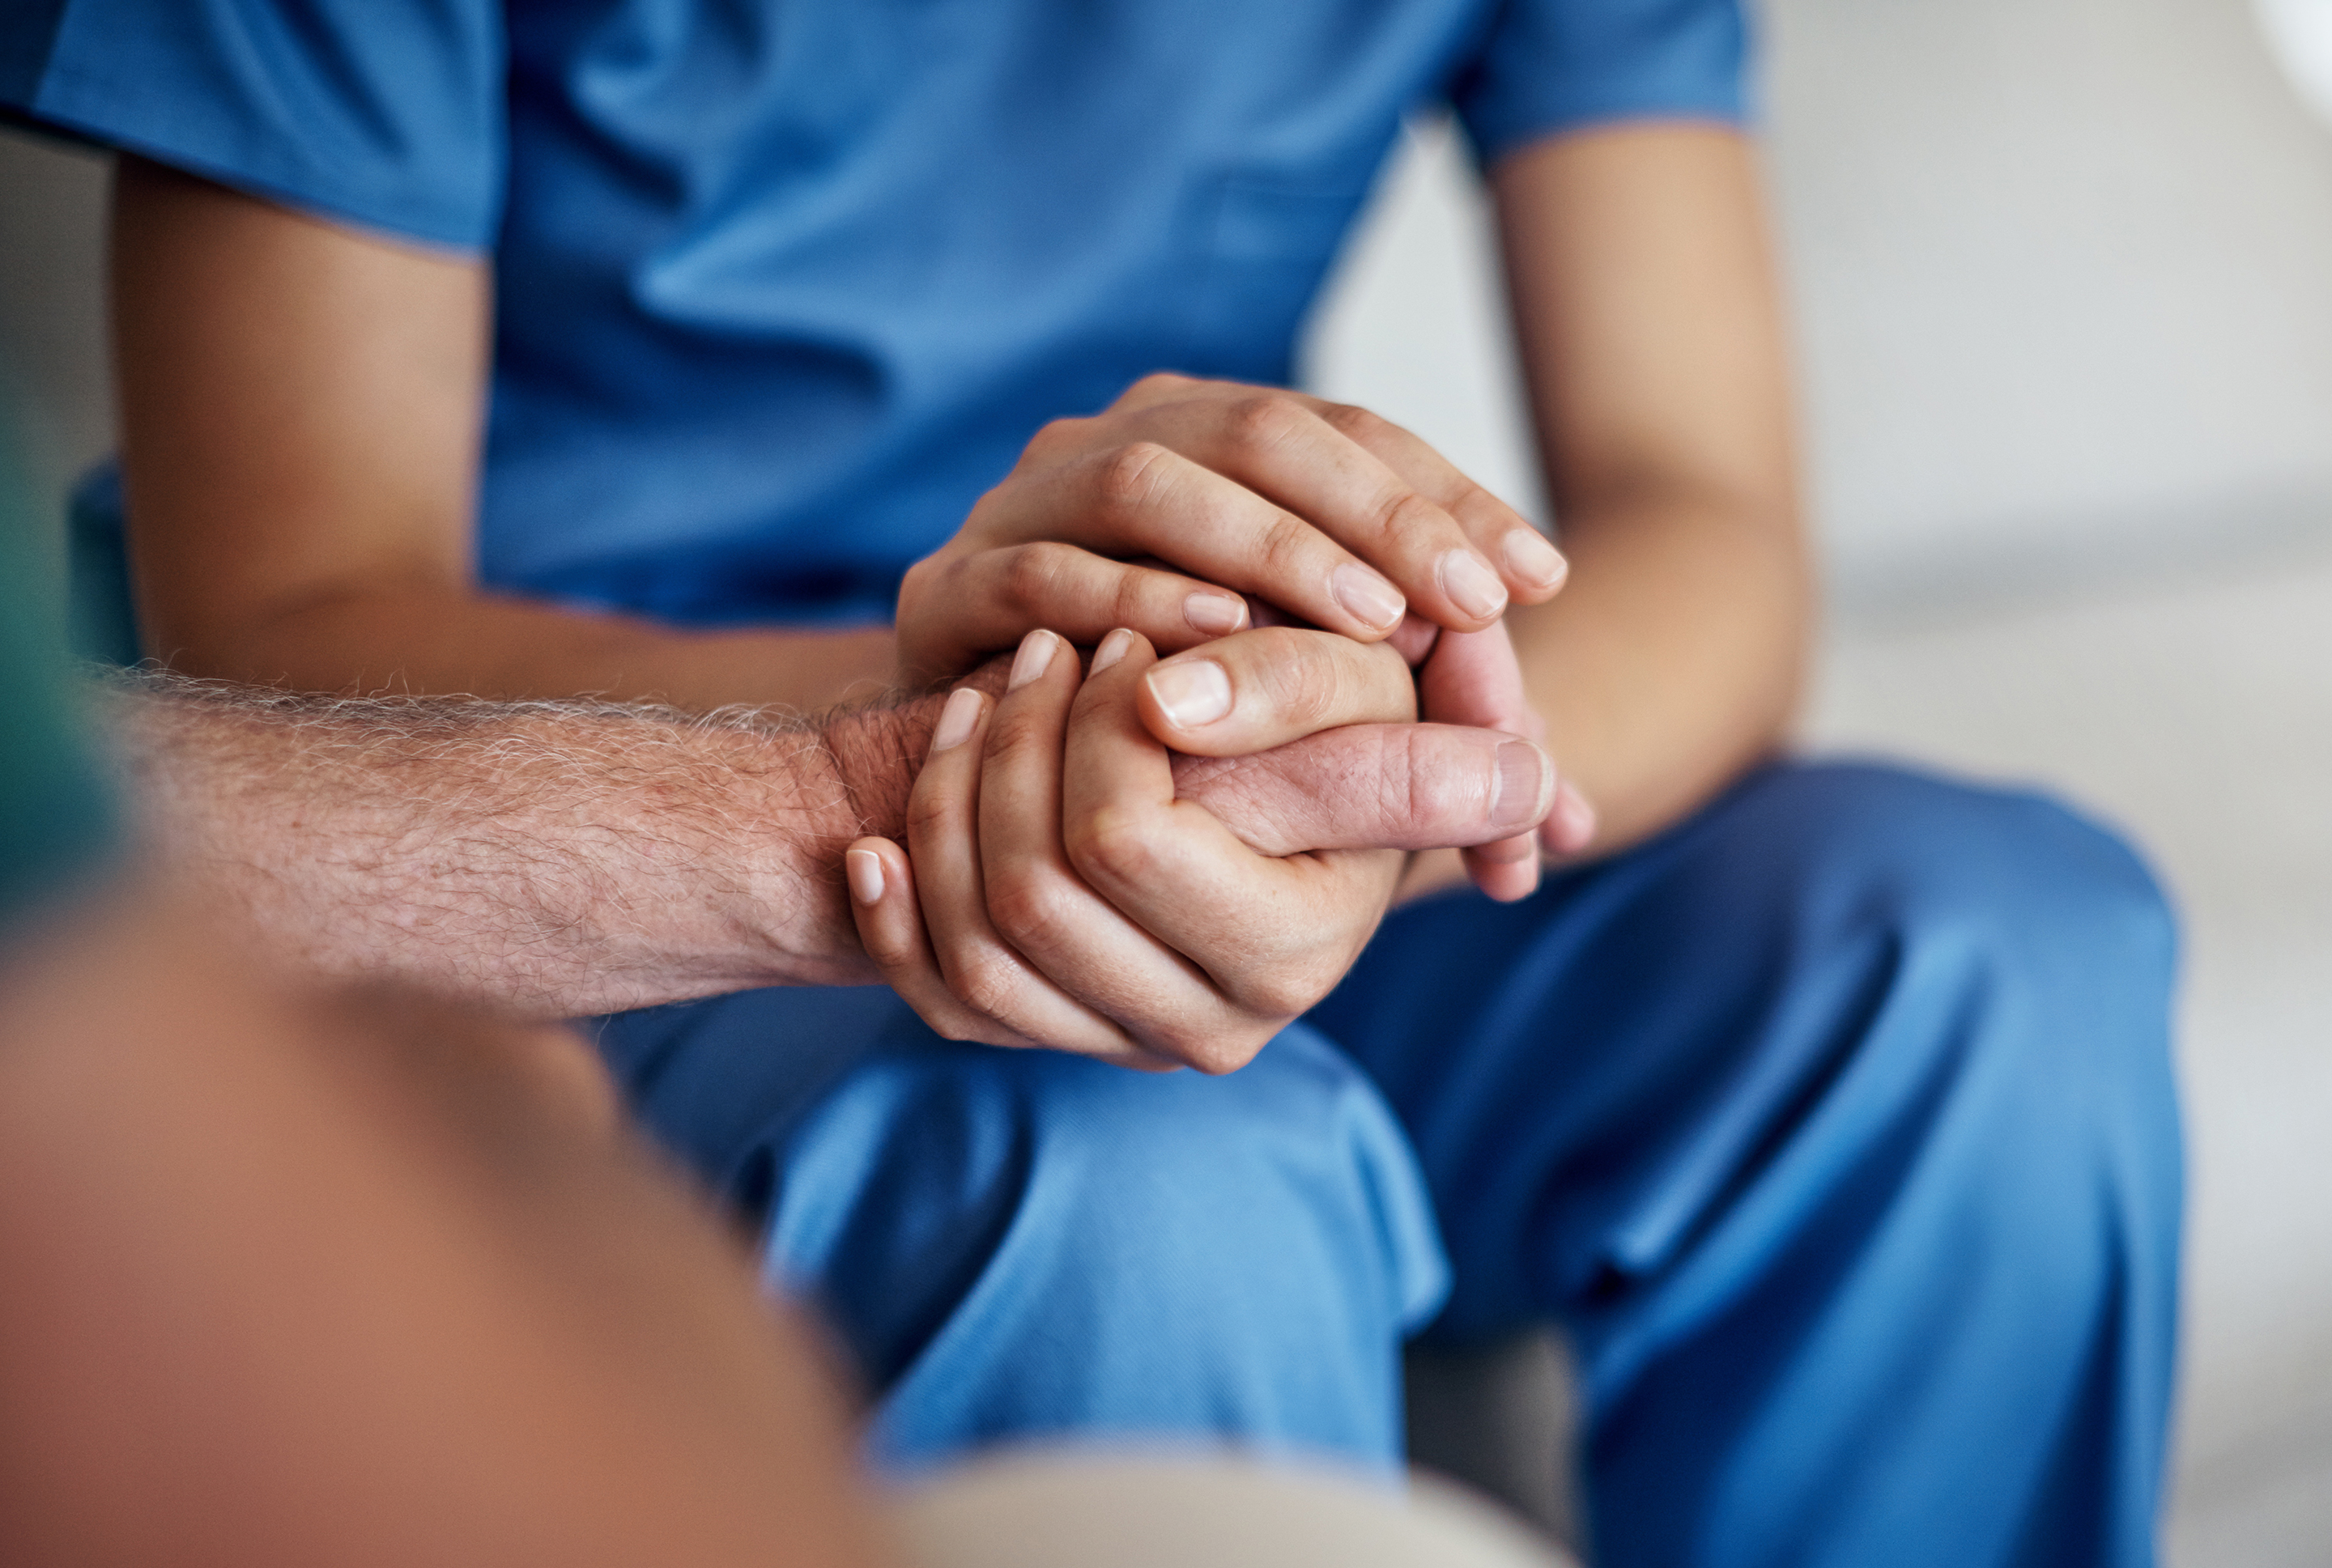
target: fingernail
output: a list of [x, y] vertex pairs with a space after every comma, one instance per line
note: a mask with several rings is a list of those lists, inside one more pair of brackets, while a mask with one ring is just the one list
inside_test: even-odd
[[1133, 635], [1130, 630], [1120, 628], [1110, 632], [1097, 647], [1089, 669], [1088, 677], [1098, 674], [1122, 660], [1130, 649]]
[[884, 873], [879, 855], [869, 850], [852, 850], [846, 854], [846, 877], [853, 898], [861, 904], [870, 906], [879, 903], [883, 897], [885, 885]]
[[1503, 540], [1501, 554], [1507, 572], [1539, 589], [1551, 589], [1567, 577], [1568, 563], [1553, 545], [1534, 529], [1525, 527], [1511, 530]]
[[1538, 822], [1546, 813], [1552, 769], [1545, 754], [1526, 741], [1506, 741], [1496, 748], [1494, 794], [1490, 804], [1491, 825], [1500, 828], [1518, 828]]
[[1559, 786], [1553, 814], [1556, 822], [1564, 852], [1575, 852], [1585, 848], [1593, 839], [1598, 824], [1598, 815], [1592, 804], [1567, 782]]
[[951, 693], [944, 707], [932, 736], [930, 754], [936, 755], [961, 745], [971, 733], [979, 718], [983, 700], [981, 694], [973, 688], [962, 688]]
[[1438, 576], [1443, 591], [1462, 612], [1478, 620], [1493, 617], [1502, 613], [1508, 600], [1505, 587], [1489, 565], [1469, 549], [1459, 547], [1444, 552], [1438, 564]]
[[1024, 639], [1018, 651], [1008, 679], [1007, 692], [1015, 690], [1041, 676], [1049, 666], [1060, 640], [1048, 631], [1039, 629], [1029, 632]]
[[1152, 693], [1170, 722], [1180, 728], [1194, 728], [1218, 720], [1231, 711], [1232, 689], [1224, 666], [1209, 659], [1157, 665], [1146, 677]]
[[1389, 580], [1366, 566], [1349, 562], [1337, 567], [1332, 576], [1332, 590], [1338, 602], [1354, 617], [1373, 630], [1387, 631], [1397, 625], [1406, 609], [1405, 599]]
[[1193, 593], [1186, 598], [1184, 607], [1185, 619], [1194, 630], [1209, 636], [1227, 635], [1239, 629], [1247, 617], [1244, 601], [1235, 596], [1210, 593]]

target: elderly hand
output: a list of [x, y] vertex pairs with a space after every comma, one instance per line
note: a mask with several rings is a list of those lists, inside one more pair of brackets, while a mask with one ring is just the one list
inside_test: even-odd
[[1143, 707], [1160, 702], [1155, 651], [1130, 630], [1105, 638], [1085, 679], [1065, 640], [1041, 630], [1026, 638], [1000, 700], [967, 688], [951, 697], [908, 809], [908, 854], [885, 838], [857, 841], [846, 857], [862, 942], [887, 980], [939, 1033], [998, 1044], [1051, 1046], [1136, 1066], [1232, 1070], [1334, 986], [1376, 927], [1401, 873], [1402, 850], [1496, 842], [1534, 829], [1556, 801], [1555, 769], [1534, 744], [1488, 729], [1410, 724], [1416, 689], [1398, 653], [1326, 632], [1275, 627], [1219, 641], [1207, 651], [1232, 689], [1218, 744], [1265, 755], [1194, 762], [1178, 782], [1175, 760], [1144, 724]]
[[[1261, 629], [1162, 660], [1145, 675], [1139, 710], [1151, 733], [1178, 753], [1219, 757], [1249, 755], [1317, 727], [1338, 702], [1333, 688], [1346, 661], [1293, 657], [1305, 632]], [[1413, 667], [1420, 716], [1431, 722], [1498, 730], [1540, 743], [1545, 727], [1528, 702], [1514, 651], [1503, 621], [1477, 632], [1447, 632], [1411, 615], [1385, 645]], [[1553, 811], [1534, 832], [1465, 849], [1464, 865], [1476, 884], [1493, 898], [1513, 902], [1537, 888], [1541, 850], [1556, 856], [1575, 853], [1592, 837], [1595, 814], [1573, 786], [1564, 783]]]

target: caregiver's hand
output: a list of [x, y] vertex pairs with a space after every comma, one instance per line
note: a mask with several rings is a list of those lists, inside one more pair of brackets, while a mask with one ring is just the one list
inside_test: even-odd
[[[995, 704], [970, 688], [951, 696], [907, 812], [913, 860], [884, 838], [854, 842], [846, 859], [861, 940], [888, 981], [939, 1033], [1000, 1044], [1051, 1046], [1135, 1066], [1234, 1070], [1335, 984], [1377, 927], [1400, 873], [1403, 850], [1496, 841], [1536, 825], [1555, 801], [1554, 767], [1534, 745], [1487, 730], [1404, 724], [1414, 689], [1399, 656], [1323, 632], [1285, 631], [1216, 645], [1236, 660], [1241, 643], [1275, 634], [1258, 664], [1320, 660], [1341, 670], [1324, 729], [1272, 752], [1282, 771], [1313, 772], [1303, 790], [1269, 789], [1276, 811], [1247, 812], [1256, 763], [1202, 765], [1178, 787], [1174, 762], [1139, 716], [1156, 655], [1142, 636], [1111, 632], [1082, 682], [1075, 652], [1057, 635], [1039, 631], [1025, 640], [1006, 693]], [[1283, 715], [1266, 700], [1236, 701], [1231, 723], [1259, 745], [1316, 727], [1322, 714]]]
[[896, 606], [901, 678], [908, 686], [957, 677], [1042, 626], [1085, 647], [1123, 625], [1170, 653], [1247, 626], [1247, 594], [1313, 625], [1371, 643], [1388, 637], [1411, 611], [1439, 628], [1475, 632], [1495, 622], [1511, 602], [1536, 603], [1554, 595], [1567, 570], [1560, 554], [1526, 521], [1414, 435], [1366, 411], [1282, 390], [1161, 374], [1143, 378], [1098, 416], [1055, 421], [1036, 434], [1010, 475], [980, 499], [955, 537], [907, 572]]

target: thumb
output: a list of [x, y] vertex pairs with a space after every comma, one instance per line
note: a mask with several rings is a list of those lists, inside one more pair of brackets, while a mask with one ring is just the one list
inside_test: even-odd
[[1234, 758], [1175, 758], [1176, 796], [1199, 803], [1247, 845], [1265, 855], [1282, 856], [1310, 851], [1367, 849], [1424, 850], [1479, 845], [1529, 832], [1546, 817], [1557, 800], [1557, 773], [1548, 755], [1530, 741], [1488, 729], [1437, 724], [1344, 725], [1257, 754]]

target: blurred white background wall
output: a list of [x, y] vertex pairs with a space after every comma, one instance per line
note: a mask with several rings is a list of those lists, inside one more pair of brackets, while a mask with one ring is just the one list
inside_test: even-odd
[[[1805, 392], [1813, 505], [1840, 597], [1848, 605], [2039, 572], [2054, 579], [2320, 531], [2332, 503], [2332, 139], [2310, 121], [2270, 61], [2243, 0], [1776, 0], [1763, 7], [1765, 118], [1773, 194], [1792, 285]], [[1379, 205], [1318, 318], [1307, 378], [1320, 390], [1384, 410], [1472, 459], [1484, 481], [1533, 499], [1480, 199], [1447, 131], [1428, 126], [1389, 178]]]
[[2273, 50], [2295, 89], [2321, 119], [2332, 124], [2332, 5], [2324, 0], [2254, 0], [2257, 13]]
[[[1833, 591], [1810, 743], [1888, 750], [2065, 790], [2134, 828], [2184, 904], [2191, 937], [2182, 1045], [2194, 1155], [2187, 1378], [2174, 1559], [2183, 1568], [2255, 1568], [2332, 1562], [2332, 136], [2309, 120], [2246, 0], [1771, 0], [1762, 10], [1771, 170], [1802, 362], [1812, 502]], [[1479, 194], [1447, 130], [1425, 126], [1402, 155], [1315, 319], [1305, 359], [1308, 384], [1406, 422], [1518, 503], [1539, 511]], [[101, 169], [92, 161], [0, 137], [0, 357], [24, 394], [45, 479], [55, 485], [107, 443], [97, 277]], [[2324, 0], [2259, 0], [2284, 39], [2332, 38]], [[2332, 95], [2332, 62], [2298, 72]]]

